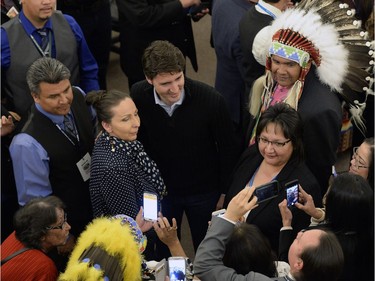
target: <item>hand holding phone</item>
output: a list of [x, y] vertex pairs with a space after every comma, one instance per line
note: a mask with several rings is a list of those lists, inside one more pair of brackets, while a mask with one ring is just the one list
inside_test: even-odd
[[158, 204], [157, 195], [152, 193], [146, 192], [144, 192], [143, 199], [143, 215], [145, 220], [150, 221], [155, 221], [157, 220], [158, 208]]
[[167, 259], [169, 260], [168, 261], [169, 277], [171, 281], [173, 280], [178, 281], [186, 281], [186, 259], [183, 257], [171, 257]]
[[198, 14], [198, 13], [202, 13], [202, 10], [204, 10], [208, 8], [209, 8], [210, 5], [209, 2], [202, 2], [198, 5], [195, 5], [190, 7], [188, 14], [191, 16], [194, 16]]
[[270, 182], [260, 186], [255, 189], [254, 194], [258, 199], [257, 202], [257, 204], [267, 201], [276, 197], [279, 195], [279, 184], [277, 180], [274, 180]]
[[299, 198], [299, 184], [298, 180], [293, 180], [293, 181], [286, 183], [285, 186], [286, 191], [287, 205], [288, 207], [293, 206], [298, 202]]

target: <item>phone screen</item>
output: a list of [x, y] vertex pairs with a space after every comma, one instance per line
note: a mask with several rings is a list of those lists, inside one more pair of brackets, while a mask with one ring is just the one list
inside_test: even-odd
[[169, 275], [170, 281], [186, 281], [186, 262], [185, 258], [181, 257], [173, 257], [168, 259]]
[[287, 204], [288, 208], [290, 206], [296, 205], [294, 204], [298, 202], [299, 192], [298, 185], [299, 187], [299, 185], [298, 181], [293, 181], [292, 183], [286, 184], [286, 190]]
[[143, 201], [143, 205], [144, 219], [147, 220], [152, 221], [156, 221], [157, 219], [157, 211], [158, 213], [157, 204], [157, 195], [152, 193], [149, 193], [145, 192], [144, 194]]
[[257, 203], [260, 203], [271, 199], [277, 197], [279, 193], [279, 189], [278, 182], [276, 181], [272, 181], [272, 182], [265, 184], [256, 188], [254, 192], [255, 195], [258, 199]]

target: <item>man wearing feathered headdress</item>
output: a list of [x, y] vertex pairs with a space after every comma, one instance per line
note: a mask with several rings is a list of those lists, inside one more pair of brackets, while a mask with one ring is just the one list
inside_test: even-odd
[[[335, 162], [337, 149], [340, 141], [340, 132], [342, 121], [342, 113], [341, 104], [338, 93], [343, 94], [342, 87], [349, 68], [348, 58], [349, 52], [340, 41], [340, 36], [333, 24], [326, 24], [315, 9], [304, 10], [296, 8], [288, 10], [278, 17], [269, 28], [261, 31], [267, 40], [260, 40], [264, 46], [255, 46], [259, 50], [268, 50], [266, 58], [266, 74], [254, 82], [249, 99], [249, 111], [251, 115], [248, 131], [248, 137], [250, 144], [254, 143], [254, 139], [257, 121], [265, 109], [278, 102], [285, 102], [289, 104], [299, 112], [304, 123], [304, 134], [303, 139], [304, 143], [306, 163], [320, 183], [322, 194], [326, 191], [332, 166]], [[337, 1], [337, 10], [339, 6]]]

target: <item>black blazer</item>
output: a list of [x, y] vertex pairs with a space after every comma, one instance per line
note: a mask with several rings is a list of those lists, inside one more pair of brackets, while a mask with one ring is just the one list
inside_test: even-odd
[[[284, 167], [275, 179], [279, 181], [281, 189], [278, 197], [272, 199], [268, 201], [259, 204], [259, 206], [251, 211], [247, 218], [247, 222], [258, 226], [263, 233], [269, 240], [274, 251], [277, 253], [279, 245], [279, 233], [282, 226], [282, 220], [278, 205], [286, 196], [284, 188], [285, 184], [291, 180], [298, 179], [300, 184], [304, 189], [308, 193], [313, 197], [316, 206], [322, 206], [322, 200], [319, 185], [314, 176], [303, 162], [299, 162], [297, 156], [293, 156]], [[242, 155], [234, 171], [232, 183], [226, 196], [225, 207], [229, 202], [237, 193], [243, 189], [250, 180], [252, 176], [259, 166], [263, 159], [256, 145], [251, 145]], [[300, 230], [309, 226], [310, 222], [310, 217], [304, 212], [294, 207], [292, 208], [293, 218], [292, 225], [295, 236]]]

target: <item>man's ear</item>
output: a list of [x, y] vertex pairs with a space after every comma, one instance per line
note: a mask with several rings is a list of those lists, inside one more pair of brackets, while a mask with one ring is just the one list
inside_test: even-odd
[[38, 95], [35, 93], [31, 93], [32, 96], [35, 103], [39, 103], [40, 99], [39, 100], [39, 95]]
[[147, 82], [151, 85], [153, 85], [152, 79], [151, 79], [146, 76], [146, 78]]
[[299, 257], [295, 263], [295, 269], [299, 271], [301, 271], [303, 267], [303, 260], [300, 258]]
[[107, 133], [112, 133], [112, 126], [108, 123], [104, 121], [102, 121], [101, 124], [104, 129]]

